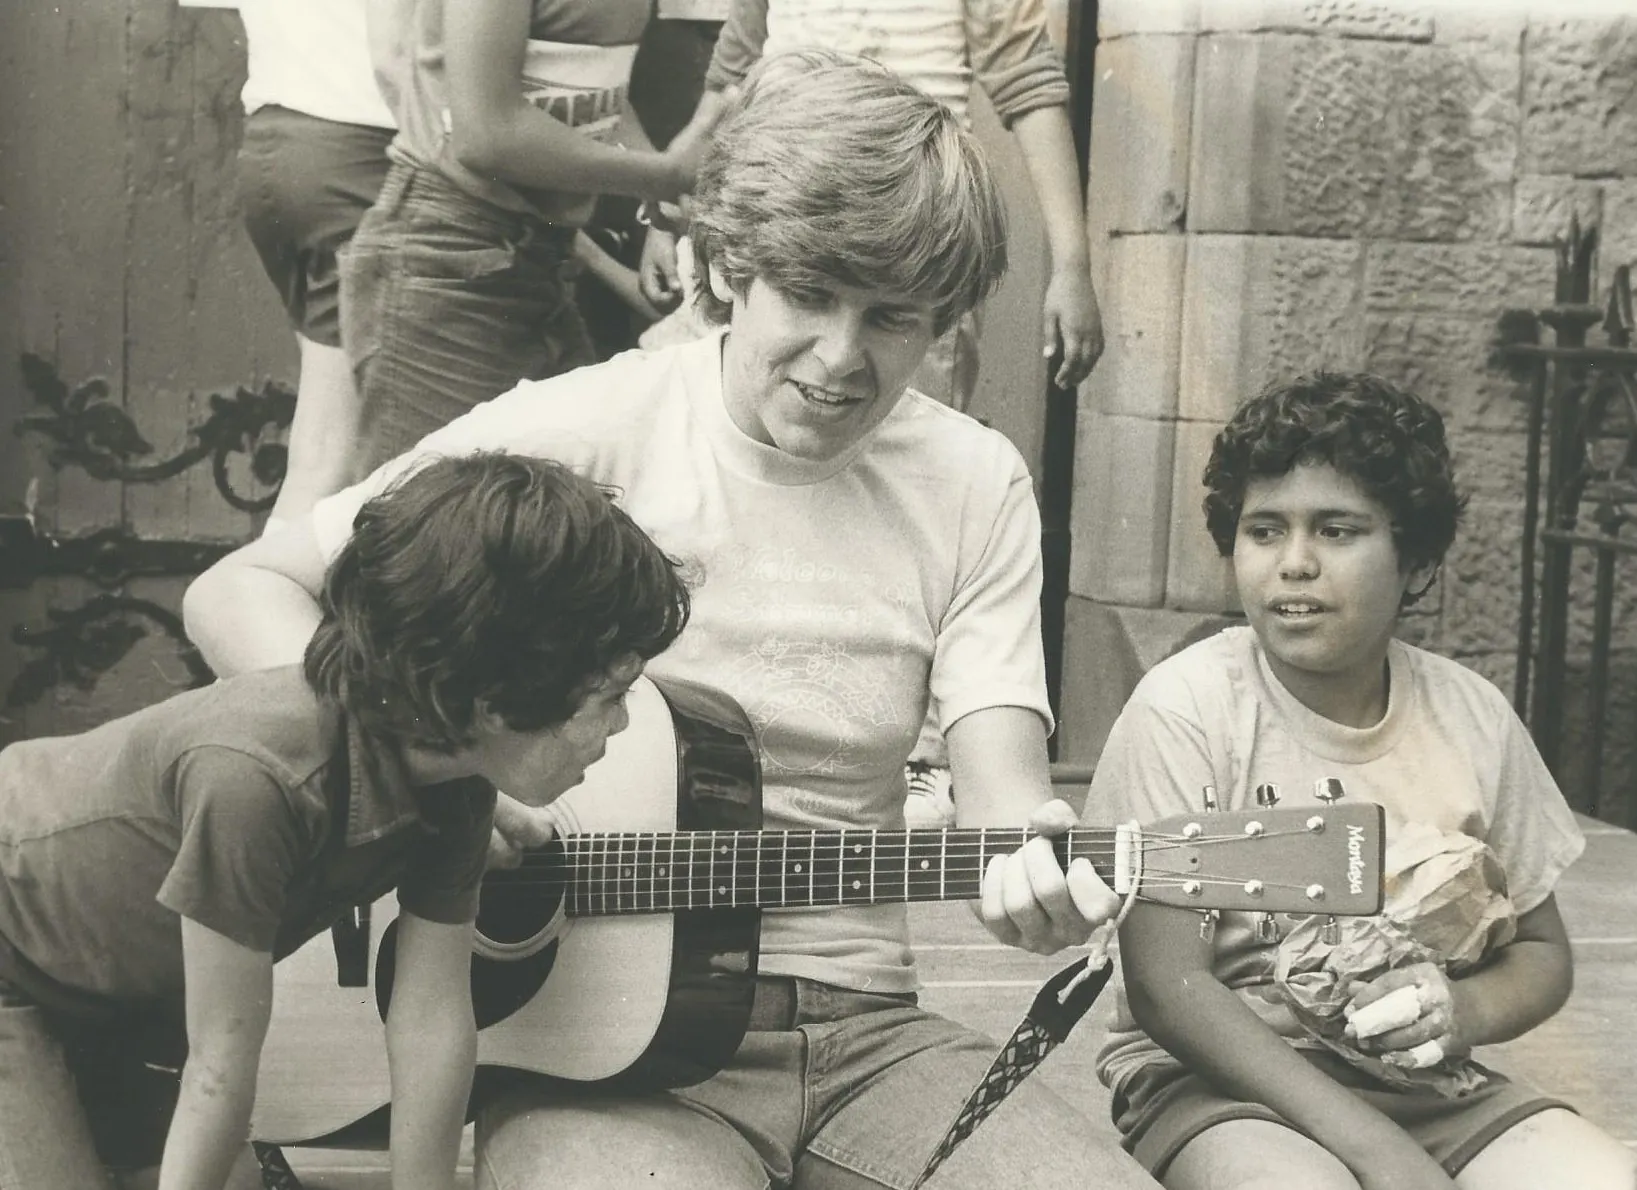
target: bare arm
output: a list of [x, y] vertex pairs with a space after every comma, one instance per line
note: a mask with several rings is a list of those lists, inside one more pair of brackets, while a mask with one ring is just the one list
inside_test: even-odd
[[414, 26], [415, 0], [367, 0], [365, 12], [369, 53], [377, 86], [393, 115], [398, 119], [403, 74], [409, 67], [409, 60], [415, 43]]
[[393, 1100], [390, 1143], [393, 1190], [447, 1190], [453, 1183], [476, 1055], [476, 1031], [470, 989], [472, 926], [438, 924], [407, 913], [401, 915], [395, 982], [387, 1023], [387, 1041]]
[[188, 1047], [177, 1108], [166, 1141], [159, 1177], [159, 1190], [219, 1190], [247, 1144], [261, 1050], [272, 1009], [272, 955], [248, 948], [185, 917], [182, 929]]
[[525, 101], [520, 85], [532, 10], [531, 0], [444, 0], [446, 70], [449, 90], [452, 143], [459, 162], [479, 174], [534, 188], [672, 198], [692, 187], [693, 160], [673, 150], [663, 154], [598, 143]]
[[189, 585], [182, 602], [187, 633], [217, 675], [224, 676], [299, 662], [320, 618], [318, 600], [326, 566], [310, 521], [303, 519], [272, 535], [248, 543], [213, 565]]
[[1266, 1105], [1300, 1127], [1350, 1168], [1366, 1188], [1394, 1186], [1412, 1190], [1449, 1190], [1454, 1184], [1404, 1131], [1315, 1068], [1214, 977], [1210, 967], [1210, 944], [1200, 937], [1200, 916], [1192, 911], [1140, 903], [1125, 921], [1120, 937], [1125, 984], [1133, 1016], [1151, 1038], [1225, 1094]]
[[1063, 356], [1055, 380], [1062, 387], [1073, 387], [1087, 376], [1103, 352], [1104, 342], [1101, 314], [1090, 271], [1089, 250], [1076, 154], [1066, 109], [1058, 104], [1023, 113], [1011, 125], [1025, 160], [1042, 213], [1051, 265], [1043, 306], [1044, 352], [1048, 358], [1060, 350]]
[[[1033, 710], [1002, 705], [977, 711], [958, 719], [947, 732], [958, 825], [1029, 827], [1042, 836], [1058, 835], [1075, 824], [1073, 809], [1053, 796], [1048, 765], [1045, 725]], [[1118, 910], [1118, 901], [1084, 858], [1071, 864], [1067, 875], [1059, 866], [1047, 837], [1038, 837], [1009, 856], [994, 858], [986, 870], [975, 912], [999, 941], [1039, 953], [1049, 953], [1083, 942]]]

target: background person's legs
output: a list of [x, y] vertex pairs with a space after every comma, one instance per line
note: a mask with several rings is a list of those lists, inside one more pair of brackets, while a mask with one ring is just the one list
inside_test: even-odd
[[301, 361], [296, 407], [287, 442], [288, 460], [285, 478], [268, 521], [268, 529], [303, 517], [317, 501], [360, 479], [358, 442], [361, 406], [347, 355], [343, 348], [315, 342], [298, 333], [296, 337]]

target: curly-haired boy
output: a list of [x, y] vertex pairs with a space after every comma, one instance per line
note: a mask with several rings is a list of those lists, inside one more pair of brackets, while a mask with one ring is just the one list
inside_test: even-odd
[[[1139, 904], [1121, 930], [1125, 986], [1099, 1066], [1127, 1147], [1171, 1190], [1299, 1186], [1307, 1190], [1633, 1186], [1637, 1160], [1629, 1150], [1560, 1104], [1469, 1060], [1470, 1048], [1519, 1037], [1558, 1011], [1572, 988], [1572, 960], [1553, 887], [1584, 846], [1579, 828], [1520, 722], [1496, 687], [1459, 664], [1394, 639], [1401, 610], [1430, 589], [1463, 511], [1440, 416], [1428, 403], [1375, 376], [1328, 373], [1274, 387], [1241, 407], [1218, 436], [1204, 475], [1206, 524], [1232, 568], [1248, 626], [1230, 628], [1167, 659], [1145, 676], [1110, 734], [1087, 803], [1101, 819], [1112, 812], [1142, 820], [1201, 809], [1202, 787], [1211, 786], [1222, 809], [1254, 808], [1259, 785], [1272, 784], [1286, 803], [1316, 802], [1318, 780], [1338, 777], [1347, 796], [1385, 807], [1389, 847], [1410, 828], [1486, 845], [1504, 871], [1517, 931], [1468, 969], [1434, 958], [1344, 971], [1336, 983], [1354, 1013], [1412, 986], [1414, 1009], [1381, 1032], [1360, 1028], [1355, 1062], [1303, 1029], [1277, 979], [1282, 939], [1307, 925], [1291, 919], [1227, 912], [1211, 930], [1196, 912]], [[1435, 1062], [1459, 1064], [1463, 1094], [1383, 1075]]]

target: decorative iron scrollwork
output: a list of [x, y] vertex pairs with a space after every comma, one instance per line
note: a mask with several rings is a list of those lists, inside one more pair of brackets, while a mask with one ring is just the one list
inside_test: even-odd
[[14, 626], [11, 636], [15, 643], [40, 654], [26, 663], [7, 691], [6, 707], [16, 708], [33, 703], [51, 689], [65, 682], [84, 692], [92, 689], [101, 675], [116, 666], [137, 643], [149, 635], [141, 620], [149, 621], [176, 643], [178, 654], [189, 675], [189, 686], [201, 686], [212, 680], [212, 672], [187, 637], [179, 617], [149, 600], [103, 593], [70, 610], [47, 609], [48, 627]]
[[140, 539], [122, 529], [106, 530], [83, 537], [59, 539], [40, 533], [28, 517], [0, 517], [0, 587], [24, 588], [43, 576], [85, 577], [106, 590], [71, 610], [48, 609], [46, 626], [16, 625], [10, 637], [19, 646], [40, 654], [25, 664], [5, 694], [5, 706], [15, 708], [34, 703], [50, 689], [64, 681], [82, 690], [90, 690], [99, 676], [118, 664], [134, 645], [148, 635], [147, 621], [175, 642], [192, 686], [209, 682], [213, 675], [189, 640], [177, 615], [149, 600], [112, 591], [134, 578], [197, 574], [233, 548], [222, 544]]
[[[171, 458], [147, 462], [154, 449], [125, 410], [110, 400], [110, 385], [99, 376], [70, 388], [50, 362], [29, 352], [19, 359], [25, 385], [43, 411], [26, 414], [16, 423], [17, 434], [36, 433], [51, 441], [48, 458], [54, 468], [78, 466], [95, 479], [148, 484], [173, 477], [209, 457], [215, 485], [229, 505], [247, 512], [265, 512], [275, 501], [286, 471], [287, 449], [282, 441], [261, 441], [265, 432], [288, 429], [294, 414], [295, 393], [271, 380], [264, 383], [259, 391], [240, 387], [231, 395], [215, 393], [208, 396], [209, 417], [189, 429], [190, 443]], [[265, 491], [249, 497], [234, 490], [229, 460], [235, 455], [248, 455], [252, 479]]]

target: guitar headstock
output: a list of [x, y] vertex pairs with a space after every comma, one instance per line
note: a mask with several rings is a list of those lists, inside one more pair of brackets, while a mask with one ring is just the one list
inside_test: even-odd
[[1368, 915], [1381, 911], [1385, 818], [1381, 807], [1366, 801], [1235, 812], [1212, 811], [1171, 817], [1142, 826], [1139, 895], [1144, 900], [1185, 908], [1339, 915]]

